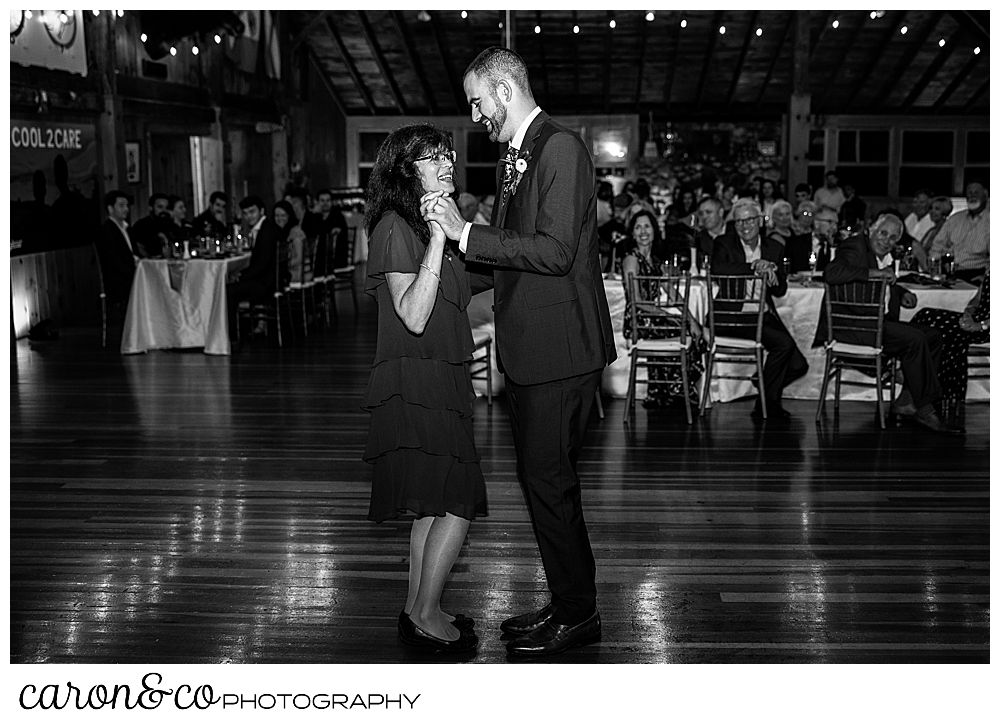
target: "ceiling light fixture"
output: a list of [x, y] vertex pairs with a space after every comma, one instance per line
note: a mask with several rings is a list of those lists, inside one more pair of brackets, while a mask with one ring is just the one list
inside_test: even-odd
[[[579, 34], [580, 30], [580, 29], [579, 25], [574, 25], [573, 30], [574, 34]], [[977, 51], [978, 53], [978, 48]]]
[[840, 24], [840, 23], [839, 19], [834, 19], [832, 22], [832, 28], [834, 29], [838, 29]]
[[900, 28], [900, 33], [904, 35], [908, 32], [908, 28], [905, 25]]
[[191, 50], [192, 54], [196, 56], [198, 55], [200, 51], [198, 46], [194, 45]]
[[141, 42], [145, 43], [148, 37], [146, 33], [141, 33], [140, 38]]
[[540, 26], [538, 25], [537, 24], [534, 28], [535, 35], [536, 34], [540, 34], [541, 30]]
[[612, 29], [614, 29], [616, 27], [616, 23], [615, 19], [611, 19], [609, 23], [609, 27]]
[[430, 22], [431, 18], [430, 14], [425, 10], [420, 10], [417, 15], [417, 20], [421, 22]]
[[687, 20], [685, 19], [681, 19], [680, 23], [680, 27], [682, 28], [686, 28], [687, 26]]
[[92, 10], [92, 12], [95, 17], [100, 15], [100, 11], [98, 10]]
[[726, 27], [723, 25], [719, 27], [719, 33], [723, 35], [726, 33]]
[[467, 19], [468, 17], [468, 12], [463, 10], [461, 13], [461, 16], [463, 19]]
[[981, 49], [978, 45], [976, 48], [975, 46], [974, 53], [975, 55], [979, 55], [981, 51]]
[[940, 39], [938, 44], [940, 48], [941, 47], [944, 47], [946, 43], [945, 39], [943, 38], [941, 39]]
[[871, 11], [870, 14], [870, 18], [873, 20], [875, 20], [877, 16], [877, 11]]
[[652, 11], [647, 11], [646, 16], [645, 15], [646, 20], [650, 22], [654, 21], [655, 17], [655, 13]]
[[758, 37], [762, 36], [762, 28], [758, 27], [756, 30], [756, 36]]
[[123, 10], [117, 10], [117, 16], [119, 17], [123, 17], [125, 11]]

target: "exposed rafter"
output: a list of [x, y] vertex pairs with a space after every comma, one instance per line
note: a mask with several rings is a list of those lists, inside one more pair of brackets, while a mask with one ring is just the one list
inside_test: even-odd
[[903, 101], [901, 108], [904, 113], [908, 113], [925, 89], [952, 55], [966, 32], [961, 28], [948, 39], [934, 60], [928, 67]]
[[724, 17], [724, 11], [716, 11], [713, 17], [712, 24], [709, 29], [709, 38], [708, 47], [705, 53], [696, 95], [696, 110], [700, 110], [703, 102], [709, 70], [713, 61], [715, 48], [719, 34], [719, 28], [723, 21]]
[[817, 49], [822, 43], [826, 37], [828, 32], [833, 33], [837, 31], [832, 28], [832, 21], [836, 15], [836, 11], [827, 11], [824, 15], [819, 31], [811, 38], [809, 56], [811, 62]]
[[[989, 44], [990, 40], [989, 27], [989, 11], [973, 11], [959, 10], [961, 11], [949, 11], [949, 14], [958, 22], [960, 26], [972, 33], [978, 43]], [[985, 17], [981, 21], [982, 13]], [[978, 12], [981, 17], [976, 17]]]
[[[890, 16], [891, 22], [887, 23], [878, 42], [875, 46], [877, 50], [876, 56], [864, 65], [868, 68], [883, 68], [883, 60], [892, 40], [898, 32], [898, 21], [905, 17], [905, 13], [900, 12]], [[872, 74], [861, 73], [850, 94], [844, 108], [849, 110], [860, 95]], [[862, 26], [866, 21], [862, 21]]]
[[376, 108], [368, 90], [349, 55], [337, 29], [332, 19], [328, 17], [325, 24], [360, 95], [366, 106], [372, 115], [376, 115]]
[[[835, 82], [846, 66], [845, 61], [855, 52], [858, 39], [865, 27], [866, 20], [862, 19], [860, 23], [852, 30], [848, 40], [844, 44], [841, 48], [841, 52], [837, 59], [832, 65], [834, 69], [834, 73], [826, 84], [824, 93], [817, 104], [818, 107], [826, 107], [826, 102], [836, 84]], [[857, 88], [861, 88], [869, 76], [863, 73], [859, 79]], [[868, 65], [869, 69], [879, 67], [876, 65]], [[884, 43], [881, 50], [884, 51]]]
[[[545, 46], [545, 41], [543, 40], [539, 44], [540, 59], [542, 72], [543, 94], [543, 106], [548, 106], [549, 102], [549, 82], [548, 77], [549, 73], [546, 59]], [[542, 22], [541, 11], [536, 11], [536, 24], [540, 27]]]
[[744, 41], [729, 88], [726, 101], [726, 109], [730, 107], [737, 88], [739, 79], [742, 73], [743, 66], [749, 51], [752, 41], [755, 36], [759, 11], [754, 10], [752, 14], [745, 36]]
[[348, 114], [345, 105], [334, 87], [321, 63], [311, 48], [307, 48], [309, 58], [319, 76], [321, 81], [335, 103], [342, 115], [347, 116]]
[[414, 49], [412, 39], [401, 12], [393, 9], [390, 14], [398, 34], [401, 40], [407, 60], [418, 80], [425, 100], [425, 105], [433, 116], [437, 114], [437, 108], [432, 91], [427, 81], [427, 77]]
[[679, 21], [677, 16], [672, 13], [667, 27], [668, 29], [665, 41], [667, 46], [667, 62], [664, 77], [664, 109], [669, 112], [671, 104], [673, 85], [676, 69], [676, 61], [679, 43]]
[[431, 18], [430, 24], [436, 47], [441, 58], [450, 88], [452, 92], [455, 103], [456, 112], [461, 115], [466, 104], [464, 92], [458, 85], [455, 78], [452, 73], [452, 66], [450, 60], [450, 56], [446, 48], [446, 44], [442, 42], [441, 31], [438, 23], [436, 19], [436, 12], [429, 13]]
[[[580, 76], [579, 69], [580, 65], [579, 61], [578, 34], [574, 34], [571, 42], [573, 61], [574, 83], [574, 106], [576, 114], [580, 114]], [[573, 10], [573, 23], [575, 27], [578, 23], [577, 10]]]
[[293, 51], [306, 40], [307, 37], [318, 27], [323, 23], [332, 11], [320, 11], [317, 15], [310, 19], [306, 25], [295, 37], [292, 41], [291, 48]]
[[885, 75], [876, 97], [880, 99], [879, 107], [884, 109], [887, 100], [906, 72], [911, 69], [912, 65], [918, 54], [924, 47], [927, 40], [935, 30], [944, 12], [938, 11], [931, 15], [927, 23], [922, 26], [912, 42], [895, 66], [893, 72]]
[[989, 90], [990, 82], [988, 77], [985, 82], [972, 95], [963, 108], [963, 114], [968, 114], [983, 95], [985, 93]]
[[793, 12], [789, 11], [786, 21], [784, 29], [781, 35], [781, 39], [772, 58], [759, 95], [755, 105], [758, 109], [761, 106], [767, 90], [782, 53], [781, 52], [787, 42], [793, 26], [794, 17]]
[[604, 113], [610, 113], [611, 103], [611, 68], [613, 53], [613, 30], [610, 26], [610, 22], [614, 17], [614, 11], [607, 11], [608, 24], [606, 30], [604, 61], [603, 95], [604, 99]]
[[979, 56], [973, 54], [959, 73], [955, 77], [934, 103], [932, 110], [935, 114], [939, 113], [953, 94], [965, 81], [979, 61]]
[[394, 78], [392, 73], [387, 64], [379, 46], [374, 32], [363, 10], [357, 10], [356, 14], [364, 37], [382, 77], [388, 88], [397, 108], [402, 115], [406, 115], [408, 111], [404, 100]]
[[637, 67], [637, 77], [635, 97], [635, 104], [637, 112], [641, 104], [642, 87], [643, 83], [647, 33], [646, 27], [648, 23], [644, 17], [640, 24], [639, 33], [639, 55]]

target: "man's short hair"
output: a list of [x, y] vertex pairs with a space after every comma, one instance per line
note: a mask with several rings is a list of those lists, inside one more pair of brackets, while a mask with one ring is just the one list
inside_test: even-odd
[[895, 214], [892, 213], [882, 212], [871, 225], [871, 230], [873, 233], [884, 226], [892, 226], [898, 233], [896, 240], [901, 238], [904, 227], [903, 221]]
[[833, 175], [838, 177], [839, 180], [840, 176], [840, 175], [836, 169], [830, 169], [825, 172], [825, 177], [828, 176]]
[[266, 206], [263, 200], [258, 195], [249, 195], [240, 201], [238, 205], [241, 210], [245, 210], [253, 206], [255, 206], [263, 212], [266, 210]]
[[715, 198], [710, 196], [704, 198], [698, 203], [697, 208], [700, 208], [705, 205], [708, 204], [712, 205], [715, 210], [722, 209], [722, 202]]
[[214, 204], [216, 200], [221, 200], [228, 205], [228, 196], [224, 192], [220, 191], [215, 191], [210, 194], [209, 200], [209, 205]]
[[800, 183], [795, 186], [794, 193], [804, 192], [809, 195], [811, 195], [811, 186], [807, 183]]
[[935, 195], [931, 189], [923, 188], [918, 190], [914, 193], [914, 197], [921, 195], [926, 195], [929, 199], [933, 199]]
[[949, 216], [953, 210], [953, 206], [952, 202], [950, 198], [942, 195], [943, 196], [937, 196], [931, 199], [931, 203], [938, 203], [942, 204], [946, 207], [948, 211]]
[[831, 217], [822, 219], [838, 223], [839, 219], [838, 213], [831, 208], [826, 206], [817, 208], [813, 202], [807, 202], [803, 201], [800, 205], [800, 209], [803, 204], [810, 203], [815, 210], [814, 213], [814, 221], [820, 218], [821, 214], [824, 217]]
[[316, 197], [318, 201], [321, 196], [326, 195], [330, 196], [332, 202], [334, 194], [329, 188], [325, 188], [318, 191]]
[[985, 191], [989, 192], [989, 185], [987, 180], [980, 177], [972, 177], [966, 181], [965, 186], [966, 192], [971, 185], [976, 184], [980, 185]]
[[533, 97], [528, 77], [527, 66], [521, 57], [514, 51], [498, 46], [492, 46], [482, 51], [468, 66], [463, 75], [463, 79], [472, 73], [493, 87], [502, 79], [508, 79], [524, 94], [529, 98]]
[[612, 202], [614, 198], [614, 192], [612, 184], [606, 181], [599, 181], [597, 185], [597, 190], [596, 195], [599, 200], [608, 202]]
[[732, 214], [735, 219], [736, 212], [745, 208], [749, 208], [754, 212], [754, 216], [759, 217], [763, 215], [761, 207], [755, 198], [742, 197], [734, 201], [732, 208]]
[[118, 189], [109, 191], [104, 195], [103, 200], [106, 207], [114, 206], [118, 198], [125, 198], [130, 207], [132, 204], [132, 200], [130, 195], [123, 191]]
[[169, 198], [167, 194], [157, 192], [151, 195], [148, 200], [148, 205], [151, 209], [154, 207], [157, 200], [162, 199], [169, 201]]

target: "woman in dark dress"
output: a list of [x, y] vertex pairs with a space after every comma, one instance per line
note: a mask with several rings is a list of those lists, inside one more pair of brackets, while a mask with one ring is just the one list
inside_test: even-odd
[[[636, 214], [630, 222], [625, 254], [622, 263], [623, 283], [625, 288], [626, 306], [623, 324], [623, 335], [630, 341], [633, 323], [630, 296], [629, 276], [659, 276], [665, 273], [664, 264], [656, 253], [659, 246], [659, 230], [655, 217], [646, 210]], [[682, 400], [683, 390], [682, 376], [678, 366], [655, 366], [647, 369], [648, 389], [644, 407], [653, 408], [668, 406], [673, 400]], [[689, 321], [693, 345], [688, 360], [688, 378], [690, 382], [690, 392], [693, 404], [698, 405], [696, 380], [700, 378], [704, 370], [703, 358], [706, 347], [699, 323], [689, 314]], [[639, 291], [644, 300], [653, 300], [660, 294], [660, 283], [640, 284]], [[640, 329], [638, 333], [640, 338], [650, 338], [650, 332]]]
[[943, 399], [951, 403], [964, 401], [967, 393], [968, 377], [968, 352], [970, 344], [981, 344], [990, 342], [989, 331], [990, 308], [989, 303], [989, 275], [988, 271], [981, 287], [962, 313], [935, 308], [926, 308], [919, 310], [912, 320], [915, 324], [923, 324], [939, 329], [942, 338], [941, 357], [938, 372], [938, 379], [942, 389]]
[[408, 597], [399, 618], [398, 635], [405, 644], [456, 652], [473, 650], [477, 643], [471, 618], [443, 613], [440, 601], [444, 585], [463, 543], [471, 520], [487, 513], [485, 484], [474, 442], [471, 404], [474, 394], [467, 365], [474, 348], [467, 310], [471, 295], [463, 263], [445, 248], [446, 238], [439, 225], [423, 222], [419, 210], [421, 195], [435, 190], [454, 195], [454, 155], [449, 134], [423, 123], [394, 130], [381, 145], [366, 193], [366, 225], [370, 238], [365, 291], [379, 303], [376, 357], [363, 404], [372, 416], [364, 460], [375, 464], [369, 518], [377, 522], [412, 514]]

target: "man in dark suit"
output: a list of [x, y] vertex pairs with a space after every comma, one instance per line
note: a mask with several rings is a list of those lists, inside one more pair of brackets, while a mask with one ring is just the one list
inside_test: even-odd
[[312, 239], [324, 236], [335, 230], [339, 230], [333, 257], [333, 268], [343, 268], [352, 263], [354, 259], [348, 259], [348, 227], [347, 222], [342, 212], [333, 206], [333, 193], [328, 188], [318, 191], [317, 198], [317, 211], [308, 213], [301, 221], [303, 230], [308, 238]]
[[696, 211], [701, 228], [696, 235], [695, 242], [698, 255], [699, 267], [701, 269], [703, 260], [711, 257], [715, 240], [725, 234], [735, 235], [735, 230], [731, 222], [725, 222], [725, 212], [722, 202], [712, 197], [707, 197], [700, 202]]
[[[891, 214], [882, 214], [874, 221], [869, 235], [854, 235], [838, 244], [836, 255], [824, 271], [824, 281], [829, 285], [886, 278], [892, 285], [883, 330], [883, 350], [900, 360], [904, 381], [904, 388], [890, 409], [890, 414], [908, 418], [932, 431], [944, 434], [960, 434], [963, 430], [943, 423], [938, 417], [932, 405], [943, 397], [936, 371], [940, 362], [942, 339], [939, 331], [929, 326], [898, 322], [900, 307], [912, 308], [917, 304], [914, 293], [895, 285], [892, 252], [904, 232], [903, 221]], [[813, 346], [827, 342], [827, 316], [822, 313]], [[871, 340], [845, 332], [839, 341], [851, 344], [871, 344]]]
[[[769, 417], [786, 419], [791, 416], [781, 405], [782, 392], [787, 385], [805, 375], [808, 370], [808, 364], [778, 315], [772, 298], [785, 296], [787, 283], [783, 269], [783, 249], [778, 242], [761, 236], [763, 215], [759, 205], [754, 199], [742, 198], [733, 203], [733, 214], [736, 236], [725, 234], [715, 239], [711, 261], [713, 275], [759, 275], [767, 286], [765, 294], [767, 309], [764, 315], [761, 342], [767, 354], [763, 371], [764, 396]], [[752, 415], [759, 417], [763, 414], [758, 397]]]
[[257, 196], [251, 195], [239, 202], [246, 234], [251, 239], [252, 251], [249, 266], [241, 272], [238, 280], [226, 286], [230, 338], [234, 341], [237, 337], [237, 314], [238, 306], [241, 301], [248, 300], [252, 303], [264, 301], [276, 291], [277, 279], [278, 249], [282, 231], [271, 219], [267, 218], [265, 203]]
[[142, 257], [157, 257], [162, 256], [169, 237], [173, 230], [173, 225], [170, 219], [169, 204], [169, 197], [165, 194], [156, 192], [150, 196], [148, 202], [150, 211], [149, 215], [137, 221], [131, 230], [131, 237], [134, 243], [137, 256]]
[[228, 204], [228, 198], [223, 191], [215, 191], [210, 194], [208, 207], [193, 220], [192, 225], [194, 235], [223, 239], [230, 233], [226, 216]]
[[106, 300], [109, 304], [128, 303], [135, 270], [135, 260], [137, 256], [127, 228], [127, 221], [130, 211], [130, 197], [122, 191], [113, 190], [104, 195], [104, 203], [109, 217], [101, 227], [97, 243], [98, 258], [101, 268]]
[[484, 124], [492, 140], [509, 143], [508, 154], [497, 167], [498, 191], [490, 225], [465, 223], [453, 201], [438, 194], [428, 195], [422, 204], [426, 219], [440, 222], [450, 239], [456, 240], [470, 265], [477, 264], [486, 271], [472, 278], [474, 292], [493, 287], [498, 367], [504, 372], [518, 469], [552, 597], [551, 602], [540, 610], [504, 620], [501, 629], [518, 637], [508, 643], [508, 652], [521, 655], [551, 654], [598, 640], [602, 629], [596, 603], [595, 563], [583, 515], [576, 462], [581, 451], [587, 420], [603, 370], [616, 356], [610, 318], [599, 261], [594, 168], [589, 151], [577, 134], [557, 124], [535, 104], [522, 58], [510, 50], [494, 47], [483, 51], [465, 71], [464, 88], [472, 109], [472, 121]]

